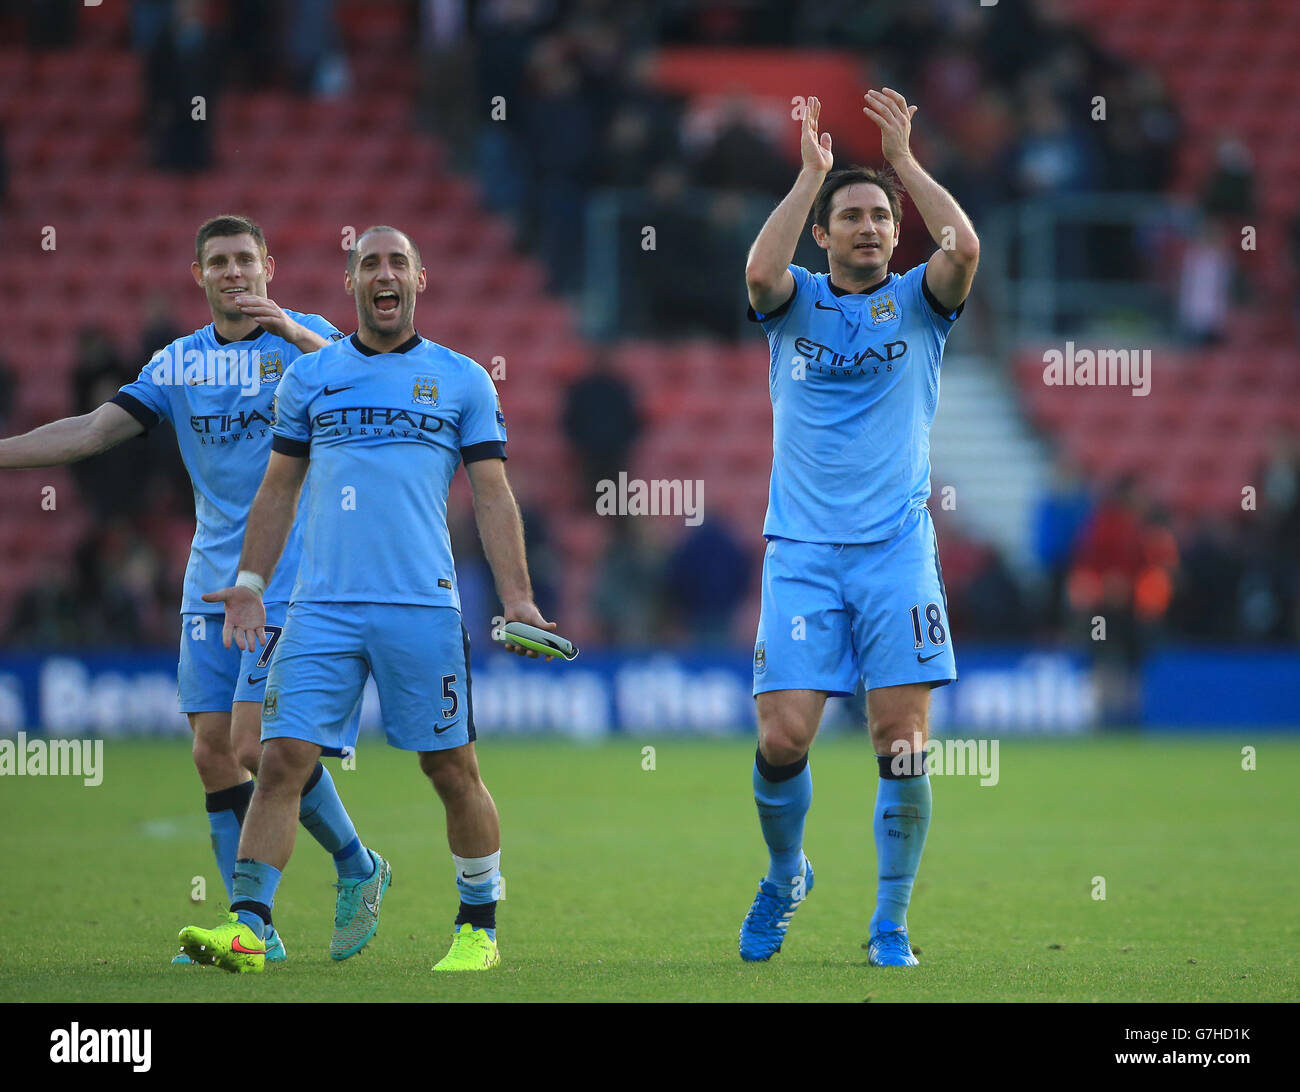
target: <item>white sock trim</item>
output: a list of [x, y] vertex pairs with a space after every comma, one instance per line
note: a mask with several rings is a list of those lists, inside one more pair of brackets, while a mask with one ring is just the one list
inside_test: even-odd
[[477, 885], [492, 882], [499, 873], [500, 849], [492, 854], [481, 857], [465, 858], [452, 854], [458, 880], [468, 884]]

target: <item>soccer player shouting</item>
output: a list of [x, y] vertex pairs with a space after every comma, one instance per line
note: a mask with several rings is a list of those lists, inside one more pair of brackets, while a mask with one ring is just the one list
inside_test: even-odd
[[[261, 651], [228, 650], [218, 638], [219, 612], [201, 599], [201, 591], [233, 577], [245, 520], [270, 455], [272, 403], [285, 368], [304, 352], [314, 351], [341, 334], [322, 316], [283, 310], [265, 295], [276, 266], [259, 225], [243, 216], [222, 215], [199, 227], [192, 276], [206, 296], [213, 322], [162, 349], [119, 394], [89, 414], [57, 421], [0, 443], [0, 469], [68, 464], [98, 454], [167, 420], [175, 427], [180, 453], [193, 484], [197, 525], [184, 583], [178, 678], [179, 704], [193, 731], [193, 758], [203, 786], [216, 864], [229, 895], [239, 835], [259, 763], [262, 702], [270, 655], [281, 630], [301, 546], [301, 523], [294, 524], [279, 577], [266, 591], [268, 645]], [[369, 851], [362, 846], [326, 768], [319, 764], [305, 782], [297, 811], [304, 825], [333, 856], [340, 881], [334, 949], [341, 953], [339, 923], [359, 927], [345, 911], [375, 868]], [[267, 930], [266, 959], [284, 961], [285, 949], [274, 929]], [[191, 962], [183, 953], [172, 962]]]
[[[804, 827], [813, 792], [808, 756], [828, 694], [851, 695], [860, 676], [867, 689], [868, 722], [880, 775], [873, 821], [878, 860], [877, 904], [869, 928], [869, 961], [876, 966], [915, 965], [905, 918], [931, 816], [931, 791], [924, 763], [930, 689], [957, 678], [935, 536], [929, 512], [929, 432], [937, 406], [940, 360], [948, 331], [963, 308], [978, 263], [979, 239], [956, 201], [921, 168], [909, 150], [912, 106], [889, 88], [867, 93], [864, 111], [881, 130], [883, 155], [897, 174], [855, 167], [832, 172], [831, 136], [818, 133], [819, 99], [809, 97], [802, 133], [802, 168], [792, 189], [768, 219], [751, 248], [745, 272], [752, 320], [761, 322], [770, 344], [770, 386], [774, 423], [774, 457], [764, 534], [767, 542], [754, 668], [759, 740], [753, 773], [754, 795], [771, 862], [739, 934], [741, 958], [761, 962], [779, 951], [792, 916], [813, 887], [814, 873], [803, 851]], [[900, 179], [940, 248], [925, 263], [902, 274], [888, 272], [901, 222]], [[828, 254], [829, 276], [789, 264], [811, 207], [814, 239]]]
[[446, 517], [448, 487], [458, 464], [464, 460], [474, 495], [478, 526], [507, 619], [552, 629], [533, 604], [518, 508], [505, 477], [505, 424], [490, 376], [477, 362], [418, 336], [412, 323], [418, 294], [426, 288], [426, 272], [411, 238], [394, 228], [376, 225], [362, 234], [349, 257], [345, 285], [357, 305], [358, 332], [294, 363], [280, 384], [271, 459], [249, 519], [237, 584], [208, 597], [227, 603], [225, 640], [255, 648], [265, 625], [260, 588], [272, 577], [309, 464], [304, 555], [267, 686], [262, 771], [241, 837], [232, 919], [212, 930], [187, 927], [180, 935], [186, 951], [205, 953], [228, 971], [261, 971], [263, 931], [294, 840], [293, 801], [322, 753], [337, 753], [356, 744], [356, 728], [347, 718], [370, 673], [375, 676], [389, 744], [416, 753], [443, 804], [460, 900], [452, 946], [435, 971], [485, 970], [498, 965], [495, 910], [501, 887], [499, 824], [495, 804], [480, 777], [475, 754], [468, 641], [461, 618]]

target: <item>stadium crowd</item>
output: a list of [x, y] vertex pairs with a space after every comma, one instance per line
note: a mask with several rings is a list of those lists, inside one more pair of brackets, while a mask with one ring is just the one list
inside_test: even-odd
[[[978, 223], [996, 208], [1041, 193], [1164, 191], [1171, 183], [1181, 130], [1177, 111], [1154, 73], [1109, 54], [1049, 0], [1003, 0], [991, 9], [929, 0], [891, 6], [828, 0], [623, 4], [608, 0], [409, 0], [410, 44], [423, 76], [413, 115], [444, 138], [452, 161], [476, 176], [487, 205], [513, 219], [518, 246], [544, 260], [556, 292], [576, 299], [583, 284], [585, 208], [600, 189], [639, 190], [669, 247], [691, 240], [626, 297], [629, 328], [736, 338], [743, 331], [741, 200], [779, 198], [795, 171], [738, 97], [704, 139], [690, 129], [686, 103], [654, 86], [653, 50], [667, 44], [827, 46], [869, 53], [879, 79], [910, 88], [925, 120], [916, 133], [919, 155]], [[1175, 518], [1144, 497], [1137, 482], [1087, 482], [1063, 465], [1034, 513], [1036, 573], [1022, 572], [959, 525], [940, 525], [952, 624], [964, 641], [1086, 640], [1086, 624], [1103, 603], [1122, 617], [1128, 655], [1166, 638], [1227, 642], [1300, 640], [1300, 447], [1281, 436], [1260, 475], [1260, 509], [1235, 520]], [[161, 430], [80, 466], [75, 478], [94, 519], [71, 574], [53, 570], [19, 602], [4, 635], [10, 645], [170, 645], [180, 573], [167, 570], [192, 521], [188, 487], [171, 438]], [[334, 0], [133, 0], [131, 33], [145, 79], [145, 127], [158, 169], [199, 172], [212, 162], [211, 127], [191, 124], [176, 102], [202, 92], [219, 108], [222, 96], [271, 84], [300, 95], [335, 96], [349, 87], [348, 61]], [[648, 520], [622, 519], [602, 562], [592, 607], [605, 643], [727, 644], [752, 630], [752, 619], [737, 617], [755, 570], [737, 529], [711, 519], [672, 538]], [[632, 392], [599, 366], [570, 389], [562, 428], [586, 480], [597, 481], [624, 463], [647, 425]], [[97, 330], [85, 330], [71, 398], [79, 413], [100, 403], [176, 332], [164, 306], [147, 305], [140, 345], [114, 346]], [[563, 615], [547, 513], [529, 510], [527, 488], [520, 487], [541, 611]], [[1250, 158], [1228, 143], [1202, 196], [1208, 215], [1250, 205]], [[57, 49], [74, 39], [76, 24], [71, 0], [22, 7], [32, 49]], [[466, 612], [492, 601], [475, 534], [453, 529]], [[1132, 256], [1100, 239], [1083, 253], [1092, 276], [1118, 275]], [[1184, 317], [1189, 339], [1210, 341], [1219, 335], [1226, 299]], [[237, 35], [247, 46], [234, 69], [212, 63], [223, 42]], [[485, 122], [480, 106], [497, 94], [513, 105], [499, 125]], [[1105, 95], [1114, 124], [1084, 124], [1096, 94]], [[0, 362], [0, 420], [13, 386]]]

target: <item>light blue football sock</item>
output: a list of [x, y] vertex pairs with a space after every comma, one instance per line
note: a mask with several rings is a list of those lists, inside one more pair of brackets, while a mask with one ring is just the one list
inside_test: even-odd
[[757, 751], [752, 778], [753, 790], [763, 836], [769, 850], [770, 862], [766, 879], [784, 890], [789, 890], [793, 878], [803, 872], [803, 839], [806, 817], [812, 801], [812, 778], [807, 754], [794, 763], [784, 766], [773, 766]]
[[229, 788], [205, 794], [205, 803], [210, 829], [211, 844], [218, 871], [226, 891], [228, 901], [232, 899], [232, 877], [240, 836], [242, 822], [254, 790], [254, 782], [250, 779]]
[[[928, 773], [917, 776], [899, 778], [880, 776], [872, 824], [878, 860], [878, 882], [877, 905], [870, 923], [870, 935], [907, 926], [906, 916], [931, 817], [932, 793]], [[882, 774], [886, 766], [881, 762]]]
[[309, 832], [333, 857], [339, 879], [367, 878], [374, 868], [370, 855], [359, 840], [352, 822], [338, 795], [333, 779], [322, 763], [318, 762], [316, 767], [304, 788], [300, 808], [300, 821]]
[[281, 871], [266, 863], [248, 858], [240, 858], [235, 863], [231, 910], [235, 912], [240, 922], [252, 928], [258, 937], [264, 939], [267, 934], [276, 891], [282, 876]]

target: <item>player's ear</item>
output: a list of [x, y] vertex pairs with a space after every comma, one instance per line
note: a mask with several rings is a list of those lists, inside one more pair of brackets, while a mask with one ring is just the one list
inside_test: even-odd
[[203, 286], [202, 270], [199, 262], [196, 260], [191, 263], [192, 275], [197, 285], [201, 287]]
[[354, 284], [352, 274], [349, 272], [345, 272], [344, 286], [346, 294], [351, 297], [354, 293]]
[[272, 279], [274, 274], [275, 262], [274, 257], [268, 254], [264, 258], [264, 265], [266, 273], [265, 280], [269, 283]]
[[417, 278], [417, 292], [422, 292], [426, 289], [427, 283], [427, 271], [424, 266], [420, 268]]
[[820, 224], [814, 223], [812, 227], [812, 233], [815, 241], [820, 248], [824, 249], [828, 249], [829, 245], [829, 237]]

